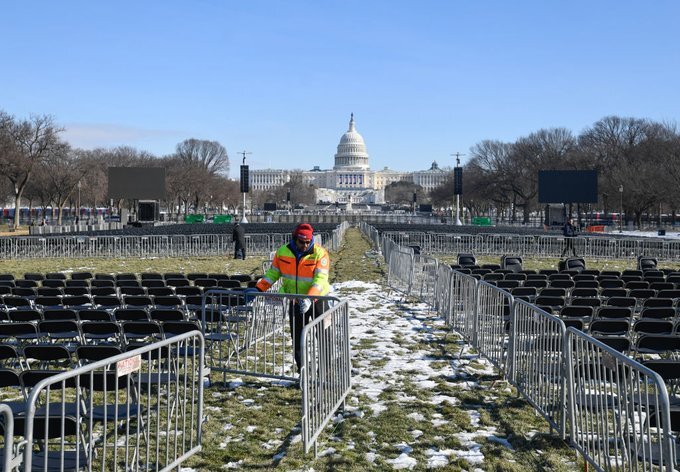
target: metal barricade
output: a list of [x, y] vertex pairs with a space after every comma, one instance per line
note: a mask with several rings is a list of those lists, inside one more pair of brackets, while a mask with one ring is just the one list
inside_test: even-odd
[[[294, 300], [307, 297], [300, 295], [294, 295], [271, 292], [247, 294], [248, 300], [242, 291], [236, 291], [212, 289], [204, 293], [200, 317], [203, 331], [206, 341], [206, 362], [214, 371], [247, 375], [293, 381], [298, 381], [298, 376], [295, 365], [295, 353], [292, 333], [301, 333], [304, 325], [296, 324]], [[338, 299], [330, 297], [315, 297], [318, 303], [314, 307], [316, 316], [320, 316], [323, 309], [330, 303], [337, 303]], [[278, 284], [271, 289], [277, 290]]]
[[413, 259], [414, 257], [412, 249], [399, 246], [391, 249], [389, 253], [388, 268], [388, 286], [395, 290], [408, 294], [411, 292], [413, 276], [414, 264]]
[[40, 371], [25, 371], [21, 375], [43, 376], [33, 388], [28, 398], [26, 415], [15, 418], [15, 433], [23, 431], [25, 446], [23, 450], [23, 470], [147, 470], [170, 471], [201, 450], [203, 411], [204, 338], [198, 330], [183, 334], [64, 372]]
[[563, 321], [556, 317], [523, 300], [514, 299], [510, 335], [512, 358], [509, 371], [509, 378], [519, 391], [564, 439], [566, 433], [567, 403], [564, 341], [566, 337], [566, 328]]
[[317, 450], [317, 439], [338, 409], [342, 407], [351, 388], [351, 366], [350, 343], [349, 310], [347, 302], [337, 303], [304, 327], [302, 334], [302, 365], [301, 378], [302, 400], [302, 432], [304, 452], [308, 453], [313, 445], [316, 456]]
[[452, 275], [449, 295], [451, 299], [450, 304], [450, 310], [446, 319], [447, 325], [452, 329], [461, 334], [466, 341], [472, 342], [475, 335], [476, 314], [478, 303], [478, 293], [477, 286], [479, 282], [474, 277], [454, 270]]
[[4, 437], [3, 447], [0, 451], [0, 463], [3, 471], [12, 471], [18, 464], [17, 458], [15, 456], [14, 443], [13, 439], [14, 435], [14, 420], [12, 410], [7, 404], [0, 403], [0, 426], [2, 426]]
[[498, 368], [503, 375], [507, 375], [508, 363], [510, 316], [514, 298], [508, 292], [481, 280], [478, 285], [478, 300], [475, 320], [474, 335], [472, 344], [493, 364]]
[[413, 279], [411, 287], [411, 295], [418, 297], [423, 302], [429, 305], [431, 308], [435, 308], [435, 292], [438, 263], [436, 258], [420, 255], [413, 255], [414, 266], [413, 271]]
[[599, 341], [573, 328], [568, 328], [566, 342], [570, 421], [570, 435], [572, 444], [596, 470], [674, 470], [674, 442], [670, 433], [671, 427], [669, 400], [662, 378], [655, 372]]

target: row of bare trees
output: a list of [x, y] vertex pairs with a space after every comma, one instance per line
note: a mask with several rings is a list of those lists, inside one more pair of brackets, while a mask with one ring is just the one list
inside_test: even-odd
[[[528, 222], [531, 212], [540, 210], [538, 199], [538, 170], [575, 170], [594, 169], [598, 171], [598, 203], [593, 209], [617, 213], [622, 197], [624, 213], [640, 225], [643, 214], [656, 215], [662, 213], [675, 215], [680, 206], [680, 136], [675, 125], [642, 119], [609, 116], [600, 120], [576, 136], [564, 128], [542, 129], [510, 143], [490, 140], [480, 142], [471, 148], [471, 157], [464, 167], [464, 204], [475, 216], [492, 207], [500, 210], [521, 211], [523, 221]], [[448, 181], [431, 192], [430, 196], [434, 205], [449, 206], [453, 196], [453, 174]]]
[[[641, 119], [610, 116], [600, 120], [577, 136], [565, 128], [542, 129], [511, 143], [487, 140], [473, 146], [465, 171], [463, 202], [473, 215], [480, 215], [492, 207], [499, 211], [519, 212], [527, 223], [531, 213], [540, 209], [537, 199], [539, 170], [596, 169], [599, 175], [599, 201], [594, 209], [608, 211], [617, 210], [622, 196], [624, 213], [634, 216], [639, 225], [643, 213], [675, 213], [680, 207], [680, 193], [676, 191], [680, 182], [680, 135], [674, 125]], [[174, 153], [160, 157], [126, 146], [109, 149], [84, 150], [73, 148], [59, 136], [63, 130], [49, 114], [20, 120], [0, 110], [0, 197], [4, 201], [14, 200], [15, 208], [23, 206], [60, 209], [77, 207], [78, 203], [88, 207], [109, 206], [107, 199], [107, 167], [163, 166], [166, 170], [166, 201], [160, 203], [170, 211], [198, 211], [205, 206], [235, 212], [242, 202], [238, 181], [228, 179], [229, 159], [226, 149], [216, 141], [188, 139], [178, 144]], [[434, 206], [449, 207], [453, 199], [453, 173], [447, 181], [426, 195], [422, 188], [411, 183], [396, 182], [385, 189], [386, 200], [392, 203], [411, 204], [414, 192], [419, 203], [430, 201]], [[304, 184], [302, 173], [294, 173], [284, 185], [270, 190], [251, 193], [251, 206], [261, 208], [265, 202], [288, 202], [292, 205], [314, 203], [314, 187]], [[133, 202], [117, 201], [112, 206], [120, 208]]]
[[[18, 119], [0, 110], [0, 197], [4, 201], [14, 200], [15, 209], [26, 205], [30, 208], [56, 208], [60, 219], [65, 207], [75, 207], [80, 203], [88, 207], [109, 206], [107, 199], [107, 189], [108, 167], [164, 167], [166, 171], [166, 200], [164, 204], [167, 208], [198, 209], [204, 204], [220, 208], [235, 209], [239, 204], [239, 183], [228, 178], [229, 160], [226, 148], [216, 141], [188, 139], [178, 144], [173, 154], [160, 157], [126, 146], [109, 149], [84, 150], [73, 148], [59, 136], [62, 130], [50, 115], [32, 116], [27, 119]], [[112, 205], [118, 207], [129, 206], [133, 202], [117, 201]], [[13, 223], [16, 228], [20, 224], [16, 217]]]

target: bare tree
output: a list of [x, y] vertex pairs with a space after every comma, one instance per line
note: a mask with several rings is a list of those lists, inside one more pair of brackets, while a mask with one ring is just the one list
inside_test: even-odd
[[385, 201], [389, 203], [404, 205], [413, 205], [413, 195], [416, 194], [416, 200], [419, 202], [423, 202], [427, 199], [423, 187], [407, 181], [396, 181], [398, 182], [393, 182], [386, 186], [385, 191]]
[[32, 116], [27, 120], [17, 120], [3, 112], [0, 116], [0, 174], [6, 176], [12, 184], [14, 192], [15, 210], [14, 229], [18, 228], [22, 194], [36, 167], [52, 154], [58, 151], [63, 144], [59, 139], [58, 134], [63, 130], [55, 125], [52, 117], [47, 115], [39, 116]]
[[176, 150], [176, 156], [189, 167], [195, 166], [203, 169], [212, 175], [219, 173], [226, 175], [229, 173], [229, 159], [226, 150], [221, 144], [215, 141], [193, 139], [188, 139], [177, 145]]

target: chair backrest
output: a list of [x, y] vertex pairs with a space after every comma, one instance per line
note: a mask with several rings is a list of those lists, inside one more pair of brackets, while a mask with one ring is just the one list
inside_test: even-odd
[[155, 320], [160, 322], [171, 321], [181, 321], [185, 320], [184, 314], [181, 310], [177, 309], [165, 308], [157, 308], [149, 310], [149, 316], [151, 320]]
[[500, 259], [500, 264], [502, 269], [509, 269], [515, 272], [520, 272], [523, 268], [523, 261], [522, 257], [518, 256], [510, 255], [503, 255]]
[[545, 287], [539, 291], [538, 295], [544, 296], [557, 297], [562, 297], [562, 298], [566, 297], [566, 292], [568, 291], [564, 288], [556, 287]]
[[598, 280], [600, 288], [624, 288], [625, 283], [623, 280], [616, 278], [618, 279], [610, 278], [606, 278]]
[[81, 321], [111, 321], [112, 318], [110, 313], [106, 310], [102, 309], [88, 308], [90, 309], [82, 309], [78, 311], [78, 316]]
[[629, 320], [619, 319], [595, 319], [590, 324], [588, 328], [590, 334], [594, 336], [601, 335], [606, 335], [610, 336], [617, 335], [626, 335], [630, 329], [630, 324]]
[[113, 313], [113, 317], [116, 321], [120, 322], [125, 321], [145, 321], [149, 319], [147, 310], [143, 308], [116, 308]]
[[8, 311], [8, 316], [11, 322], [25, 322], [38, 321], [42, 320], [42, 312], [39, 310], [27, 308], [23, 309], [12, 310]]
[[77, 314], [75, 310], [64, 308], [59, 309], [47, 309], [43, 310], [43, 320], [72, 320], [76, 321], [79, 319]]
[[642, 255], [637, 257], [637, 269], [641, 271], [657, 269], [657, 262], [656, 258]]
[[672, 319], [676, 316], [676, 312], [675, 308], [671, 307], [643, 307], [640, 313], [640, 318], [666, 319]]
[[605, 301], [607, 306], [612, 306], [631, 307], [635, 307], [637, 303], [636, 299], [632, 297], [610, 297]]
[[601, 306], [601, 300], [596, 297], [573, 297], [570, 302], [571, 305], [575, 305], [597, 307]]
[[93, 274], [91, 272], [85, 271], [78, 271], [80, 272], [75, 272], [71, 273], [71, 280], [89, 280], [93, 278]]
[[570, 257], [565, 260], [565, 270], [570, 271], [575, 271], [580, 272], [586, 269], [586, 264], [585, 259], [578, 257]]
[[627, 297], [628, 291], [624, 288], [603, 288], [600, 292], [600, 298], [607, 299], [613, 297]]
[[92, 288], [105, 287], [115, 287], [115, 283], [113, 280], [105, 279], [94, 279], [90, 281], [90, 285]]
[[457, 256], [457, 262], [460, 266], [465, 267], [473, 266], [477, 265], [476, 257], [472, 254], [468, 253], [459, 253]]
[[66, 286], [65, 281], [65, 279], [46, 279], [42, 281], [42, 286], [45, 287], [62, 288]]
[[586, 305], [568, 305], [562, 307], [559, 312], [559, 317], [572, 318], [585, 318], [589, 319], [592, 318], [593, 312], [593, 307]]
[[633, 315], [633, 311], [631, 307], [610, 306], [604, 305], [606, 306], [601, 306], [597, 309], [596, 314], [596, 318], [617, 319], [626, 319], [631, 320]]
[[570, 296], [574, 298], [587, 298], [598, 297], [599, 293], [597, 288], [589, 288], [575, 287], [570, 291]]

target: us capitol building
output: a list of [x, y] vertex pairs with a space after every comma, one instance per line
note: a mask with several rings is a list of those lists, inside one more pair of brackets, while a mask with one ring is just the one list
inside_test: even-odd
[[304, 182], [316, 186], [316, 200], [334, 203], [356, 203], [377, 204], [384, 203], [384, 188], [393, 182], [406, 181], [420, 186], [427, 192], [442, 184], [450, 173], [450, 169], [440, 169], [437, 163], [433, 162], [430, 169], [412, 172], [399, 172], [385, 167], [381, 170], [374, 171], [369, 168], [369, 157], [363, 137], [356, 129], [353, 113], [349, 122], [349, 129], [342, 136], [338, 145], [333, 169], [323, 170], [318, 166], [306, 171], [294, 170], [277, 170], [267, 169], [250, 171], [250, 186], [252, 190], [266, 190], [281, 186], [289, 181], [291, 174], [302, 173]]

